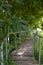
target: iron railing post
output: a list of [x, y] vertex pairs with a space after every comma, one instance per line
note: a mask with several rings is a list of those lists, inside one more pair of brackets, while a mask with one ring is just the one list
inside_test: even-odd
[[39, 65], [40, 65], [40, 62], [41, 58], [40, 60], [41, 56], [41, 38], [39, 36]]
[[8, 43], [7, 45], [8, 42], [6, 37], [6, 44], [5, 42], [6, 46], [6, 59], [8, 59]]
[[7, 65], [8, 65], [8, 61], [9, 51], [9, 33], [6, 39], [6, 57]]
[[33, 33], [33, 45], [32, 43], [33, 47], [33, 55], [34, 57], [34, 53], [35, 45], [35, 33]]
[[3, 50], [3, 42], [1, 45], [1, 65], [4, 65], [4, 58], [3, 55], [4, 57]]

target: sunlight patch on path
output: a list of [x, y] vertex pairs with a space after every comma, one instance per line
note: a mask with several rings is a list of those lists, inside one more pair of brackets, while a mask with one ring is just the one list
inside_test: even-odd
[[26, 50], [27, 52], [27, 48], [29, 49], [30, 48], [31, 50], [32, 46], [29, 47], [26, 47], [18, 50], [17, 55], [21, 55], [25, 53]]

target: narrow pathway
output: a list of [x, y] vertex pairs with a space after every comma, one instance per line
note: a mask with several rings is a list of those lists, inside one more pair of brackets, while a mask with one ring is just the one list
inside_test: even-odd
[[26, 42], [21, 45], [20, 49], [16, 50], [11, 53], [13, 53], [13, 57], [14, 61], [16, 61], [18, 65], [36, 65], [36, 62], [32, 55], [32, 39], [27, 40]]

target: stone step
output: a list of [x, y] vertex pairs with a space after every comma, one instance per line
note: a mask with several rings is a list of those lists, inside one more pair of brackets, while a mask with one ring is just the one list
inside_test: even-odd
[[15, 62], [19, 65], [36, 65], [38, 64], [27, 61], [17, 61]]
[[[22, 56], [27, 57], [32, 57], [34, 55], [30, 54], [25, 54], [27, 53], [23, 54], [22, 53]], [[21, 55], [13, 54], [13, 56], [21, 56]]]
[[22, 44], [20, 48], [18, 50], [14, 50], [12, 53], [13, 57], [13, 61], [14, 61], [19, 65], [37, 65], [37, 63], [33, 56], [31, 55], [33, 55], [32, 51], [33, 53], [32, 49], [33, 51], [32, 46], [32, 39], [28, 40]]
[[32, 57], [34, 55], [30, 54], [32, 53], [26, 52], [22, 55], [25, 56]]
[[[32, 57], [32, 53], [30, 52], [24, 52], [22, 55], [23, 56], [27, 56]], [[21, 54], [20, 54], [16, 52], [12, 53], [13, 56], [21, 56]], [[21, 51], [21, 53], [22, 53], [22, 52]]]
[[31, 63], [35, 63], [35, 61], [33, 57], [28, 57], [18, 56], [14, 56], [13, 59], [15, 61], [28, 61], [29, 63], [33, 62]]

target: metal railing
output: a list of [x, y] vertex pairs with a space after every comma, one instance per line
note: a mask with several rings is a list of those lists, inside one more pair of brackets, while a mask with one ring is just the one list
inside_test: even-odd
[[43, 37], [39, 35], [36, 33], [34, 33], [33, 36], [33, 54], [36, 59], [38, 64], [40, 65], [43, 64]]
[[[6, 60], [7, 62], [8, 58], [8, 52], [9, 54], [8, 50], [9, 52], [8, 47], [9, 41], [7, 36], [3, 41], [4, 42], [0, 43], [0, 65], [5, 65], [4, 61]], [[7, 63], [7, 65], [8, 65], [8, 64]]]
[[[25, 42], [28, 39], [30, 38], [30, 33], [31, 31], [19, 31], [19, 32], [10, 32], [7, 34], [6, 38], [3, 40], [3, 42], [0, 44], [0, 65], [8, 65], [8, 60], [9, 59], [8, 57], [10, 53], [9, 52], [11, 51], [9, 50], [9, 44], [10, 44], [10, 36], [12, 34], [14, 35], [14, 45], [16, 48], [17, 49], [18, 44], [21, 44], [22, 42]], [[35, 34], [35, 33], [33, 34], [33, 46], [32, 47], [33, 47], [33, 56], [36, 58], [37, 62], [40, 65], [40, 64], [43, 64], [43, 37], [38, 35], [38, 34]], [[17, 42], [17, 41], [19, 41]], [[4, 61], [6, 61], [4, 62]], [[6, 62], [6, 63], [5, 63]]]
[[[9, 45], [10, 44], [10, 35], [13, 34], [16, 37], [14, 38], [15, 39], [14, 42], [16, 43], [14, 45], [15, 45], [15, 47], [17, 48], [18, 43], [20, 44], [21, 43], [30, 38], [29, 37], [30, 35], [29, 34], [31, 33], [26, 31], [19, 31], [19, 32], [11, 32], [7, 34], [6, 38], [3, 40], [3, 42], [0, 44], [0, 65], [5, 65], [5, 64], [8, 65]], [[18, 43], [17, 43], [17, 38], [19, 39]], [[20, 36], [17, 36], [17, 34]], [[6, 61], [4, 62], [4, 61]], [[5, 62], [7, 62], [5, 63]]]

